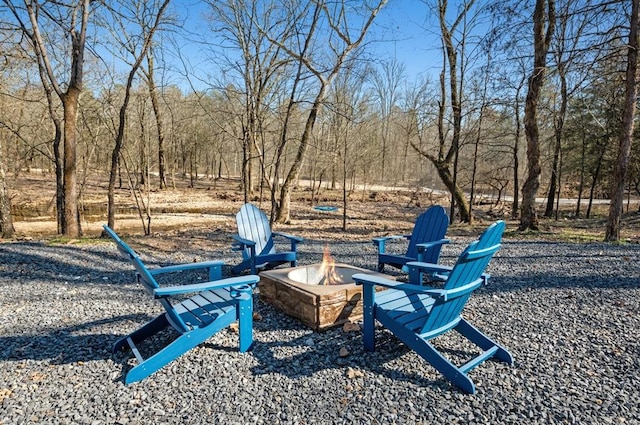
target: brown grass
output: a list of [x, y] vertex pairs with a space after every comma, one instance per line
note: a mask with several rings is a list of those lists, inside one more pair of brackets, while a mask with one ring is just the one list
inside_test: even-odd
[[[276, 226], [276, 229], [308, 238], [334, 240], [368, 240], [376, 236], [410, 232], [416, 216], [433, 203], [448, 205], [447, 198], [424, 192], [400, 191], [358, 191], [350, 193], [347, 215], [347, 232], [342, 230], [342, 194], [340, 190], [322, 189], [314, 204], [338, 206], [338, 212], [323, 212], [313, 208], [310, 188], [301, 188], [294, 192], [292, 202], [291, 224]], [[166, 190], [152, 190], [147, 194], [152, 213], [151, 229], [153, 235], [163, 235], [168, 242], [173, 238], [186, 237], [209, 242], [218, 239], [228, 244], [228, 234], [235, 232], [235, 213], [243, 203], [238, 181], [200, 179], [193, 188], [188, 186], [188, 179], [176, 179], [174, 187]], [[576, 242], [603, 241], [607, 205], [597, 205], [590, 219], [574, 219], [569, 217], [575, 206], [568, 206], [559, 219], [541, 219], [541, 229], [537, 232], [517, 232], [518, 222], [509, 218], [509, 205], [486, 205], [474, 206], [475, 225], [453, 224], [449, 231], [449, 235], [476, 235], [491, 222], [499, 218], [507, 220], [506, 237], [558, 240]], [[37, 238], [57, 241], [54, 208], [55, 185], [53, 174], [26, 173], [13, 180], [12, 199], [17, 239]], [[82, 190], [82, 226], [85, 237], [96, 238], [101, 232], [102, 224], [106, 223], [106, 178], [88, 180]], [[116, 226], [119, 232], [142, 235], [142, 226], [131, 191], [125, 187], [116, 191]], [[640, 217], [636, 204], [631, 206], [632, 212], [624, 214], [622, 235], [625, 242], [640, 243]], [[267, 189], [262, 200], [257, 194], [252, 201], [268, 213], [270, 206]]]

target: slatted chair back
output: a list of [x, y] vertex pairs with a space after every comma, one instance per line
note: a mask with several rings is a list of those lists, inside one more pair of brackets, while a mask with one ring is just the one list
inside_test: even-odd
[[[449, 219], [444, 208], [438, 205], [434, 205], [429, 208], [419, 216], [416, 220], [407, 249], [406, 257], [414, 258], [418, 258], [418, 249], [417, 245], [421, 243], [440, 240], [444, 238], [448, 228], [449, 223]], [[428, 248], [424, 251], [422, 261], [428, 263], [437, 263], [440, 255], [441, 245], [437, 245]]]
[[[131, 248], [108, 226], [104, 226], [104, 229], [107, 233], [116, 243], [119, 251], [126, 256], [135, 269], [138, 280], [149, 293], [154, 295], [154, 289], [160, 288], [160, 286], [149, 270], [144, 264], [137, 253]], [[181, 316], [177, 313], [167, 298], [159, 298], [158, 300], [165, 310], [175, 327], [182, 332], [187, 332], [190, 328], [184, 321]]]
[[472, 242], [462, 253], [450, 273], [442, 289], [450, 294], [446, 297], [436, 299], [429, 316], [422, 329], [422, 333], [434, 332], [450, 324], [458, 318], [472, 293], [484, 282], [483, 274], [492, 257], [500, 248], [500, 243], [505, 227], [505, 221], [498, 221], [487, 228], [477, 241]]
[[[242, 238], [255, 242], [255, 251], [258, 256], [275, 253], [275, 248], [272, 233], [268, 218], [259, 208], [252, 204], [245, 203], [236, 215], [236, 219], [238, 231], [238, 235]], [[251, 250], [245, 247], [242, 252], [243, 260], [248, 260], [251, 256]]]

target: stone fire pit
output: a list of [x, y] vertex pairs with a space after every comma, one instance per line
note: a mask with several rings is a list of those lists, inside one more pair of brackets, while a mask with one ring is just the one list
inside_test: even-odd
[[365, 273], [382, 276], [390, 277], [376, 272], [336, 262], [332, 267], [332, 275], [335, 280], [342, 283], [334, 284], [323, 284], [327, 279], [321, 264], [317, 264], [266, 271], [260, 273], [261, 279], [259, 285], [261, 298], [286, 314], [296, 318], [314, 330], [323, 330], [362, 318], [363, 309], [362, 304], [362, 289], [353, 282], [352, 276], [357, 273]]

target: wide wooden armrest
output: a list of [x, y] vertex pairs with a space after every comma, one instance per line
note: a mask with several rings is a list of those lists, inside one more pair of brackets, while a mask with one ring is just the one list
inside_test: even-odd
[[203, 262], [186, 263], [175, 265], [166, 266], [158, 268], [150, 269], [149, 272], [152, 275], [161, 275], [159, 274], [178, 272], [189, 270], [204, 269], [218, 268], [225, 264], [223, 261], [207, 261]]
[[[443, 280], [447, 280], [447, 274], [454, 268], [449, 266], [443, 266], [439, 264], [425, 263], [418, 261], [409, 261], [406, 265], [410, 271], [409, 273], [411, 276], [411, 272], [416, 270], [420, 272], [429, 273], [435, 274], [438, 278]], [[482, 283], [486, 285], [489, 281], [491, 274], [487, 273], [482, 273], [479, 279], [482, 279]]]
[[452, 267], [432, 263], [418, 262], [416, 261], [406, 262], [406, 266], [410, 269], [417, 269], [422, 272], [429, 272], [444, 273], [452, 271]]
[[378, 246], [381, 242], [385, 242], [389, 240], [402, 239], [410, 239], [412, 235], [390, 235], [388, 236], [373, 238], [372, 241], [374, 245]]
[[416, 244], [417, 250], [422, 251], [435, 246], [442, 245], [450, 243], [449, 239], [444, 238], [439, 240]]
[[[420, 262], [408, 262], [406, 265], [410, 271], [416, 269], [421, 272], [435, 273], [440, 279], [446, 280], [447, 276], [447, 273], [451, 272], [452, 268], [453, 267], [436, 264]], [[485, 285], [489, 283], [490, 273], [482, 273], [481, 277], [480, 277]]]
[[444, 302], [467, 294], [477, 289], [480, 285], [484, 283], [484, 279], [482, 277], [464, 285], [451, 289], [436, 289], [430, 288], [426, 289], [422, 292], [427, 294], [434, 298], [441, 298]]
[[483, 257], [487, 255], [492, 255], [498, 251], [501, 245], [500, 243], [495, 245], [482, 249], [475, 250], [471, 249], [462, 254], [461, 256], [468, 260], [472, 260], [478, 258]]
[[418, 285], [400, 282], [382, 277], [364, 273], [358, 273], [351, 276], [357, 285], [366, 284], [373, 285], [410, 292], [426, 292], [426, 289], [430, 289], [430, 288]]
[[232, 249], [237, 250], [243, 250], [245, 246], [246, 247], [252, 247], [256, 245], [257, 244], [253, 241], [243, 238], [238, 235], [232, 235], [232, 238], [237, 242], [233, 244], [233, 245]]
[[381, 277], [362, 273], [353, 274], [353, 280], [357, 285], [364, 284], [374, 285], [399, 290], [406, 292], [423, 293], [437, 299], [440, 298], [445, 301], [462, 296], [474, 290], [485, 281], [482, 277], [471, 282], [463, 286], [451, 289], [443, 289], [427, 287], [415, 284], [398, 282]]
[[283, 237], [288, 239], [292, 241], [294, 241], [298, 243], [302, 243], [304, 240], [303, 238], [285, 233], [279, 232], [272, 232], [272, 235], [277, 236]]
[[227, 278], [215, 281], [186, 285], [172, 286], [154, 289], [153, 293], [155, 298], [160, 298], [175, 295], [193, 293], [222, 288], [233, 287], [240, 292], [252, 292], [252, 286], [258, 283], [260, 279], [258, 275], [246, 275], [237, 277]]

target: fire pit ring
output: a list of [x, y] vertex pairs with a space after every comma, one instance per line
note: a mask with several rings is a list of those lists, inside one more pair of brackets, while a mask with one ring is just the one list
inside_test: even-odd
[[349, 321], [361, 320], [363, 311], [362, 302], [362, 288], [353, 283], [352, 276], [357, 273], [364, 273], [391, 278], [391, 277], [372, 271], [341, 263], [334, 263], [334, 276], [340, 277], [340, 284], [321, 284], [326, 280], [321, 264], [316, 264], [265, 271], [260, 273], [261, 279], [259, 285], [261, 298], [279, 310], [292, 317], [296, 318], [306, 325], [317, 331], [322, 331]]

